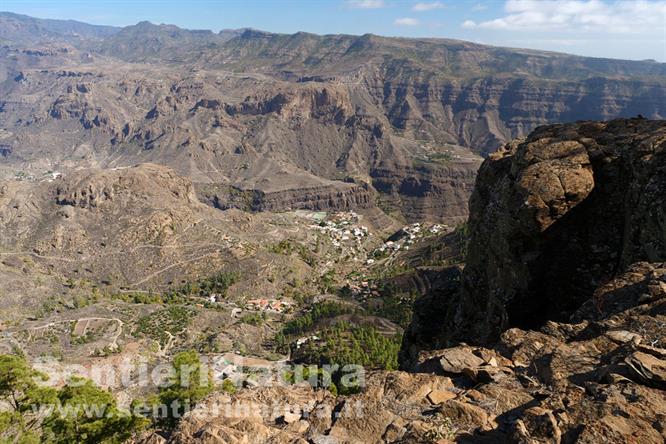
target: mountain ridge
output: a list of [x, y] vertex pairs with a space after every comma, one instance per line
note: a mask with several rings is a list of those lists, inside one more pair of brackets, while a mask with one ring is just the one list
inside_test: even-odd
[[144, 32], [150, 29], [170, 30], [183, 35], [189, 34], [194, 35], [208, 34], [221, 37], [221, 42], [229, 40], [228, 36], [244, 38], [262, 36], [273, 38], [287, 37], [292, 38], [304, 36], [321, 39], [334, 38], [349, 38], [361, 41], [368, 40], [387, 40], [412, 43], [416, 42], [454, 45], [459, 44], [474, 45], [481, 48], [490, 48], [501, 51], [522, 52], [530, 55], [555, 56], [564, 56], [582, 59], [592, 59], [608, 63], [613, 61], [658, 66], [666, 72], [666, 63], [662, 63], [651, 60], [635, 60], [576, 55], [564, 52], [482, 44], [464, 40], [442, 37], [415, 37], [387, 36], [370, 33], [359, 35], [354, 34], [334, 33], [320, 34], [303, 31], [299, 31], [292, 33], [281, 33], [261, 30], [245, 27], [236, 29], [226, 28], [222, 29], [218, 32], [208, 29], [191, 29], [172, 24], [165, 23], [155, 24], [148, 20], [144, 20], [132, 25], [120, 26], [93, 24], [75, 20], [49, 19], [39, 18], [7, 11], [0, 11], [0, 18], [10, 18], [18, 21], [35, 23], [48, 30], [65, 35], [72, 32], [74, 28], [93, 30], [104, 37], [111, 37], [123, 31], [130, 33], [135, 29], [140, 29]]
[[[296, 189], [305, 189], [324, 180], [351, 179], [371, 186], [380, 204], [409, 219], [464, 217], [472, 175], [480, 163], [478, 155], [486, 156], [511, 139], [524, 136], [542, 124], [643, 115], [655, 119], [666, 117], [666, 64], [589, 58], [529, 50], [512, 50], [453, 40], [392, 38], [370, 35], [275, 34], [249, 29], [217, 33], [144, 22], [116, 30], [105, 38], [56, 40], [48, 29], [42, 47], [31, 33], [32, 47], [19, 47], [26, 30], [17, 29], [17, 45], [0, 48], [5, 56], [0, 63], [0, 126], [4, 131], [1, 169], [11, 176], [25, 170], [38, 173], [88, 164], [98, 167], [126, 166], [147, 162], [167, 165], [201, 183], [218, 183], [221, 189], [235, 188], [260, 194], [288, 177], [298, 177]], [[397, 179], [389, 185], [384, 179], [388, 173]], [[83, 163], [72, 158], [83, 155]], [[251, 178], [257, 173], [263, 182]]]

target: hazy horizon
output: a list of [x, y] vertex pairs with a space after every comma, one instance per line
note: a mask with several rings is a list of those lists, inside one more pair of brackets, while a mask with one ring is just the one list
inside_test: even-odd
[[496, 46], [552, 51], [591, 57], [636, 60], [651, 59], [666, 63], [666, 1], [623, 1], [579, 0], [545, 1], [523, 0], [493, 1], [401, 1], [379, 0], [328, 0], [319, 2], [289, 1], [239, 1], [215, 2], [199, 0], [183, 5], [179, 3], [146, 1], [91, 2], [78, 0], [59, 1], [56, 8], [53, 2], [4, 0], [0, 6], [5, 11], [43, 19], [74, 20], [91, 24], [123, 27], [146, 21], [157, 24], [171, 24], [187, 29], [210, 30], [249, 28], [278, 33], [349, 34], [353, 35], [374, 34], [389, 37], [430, 38], [449, 38]]

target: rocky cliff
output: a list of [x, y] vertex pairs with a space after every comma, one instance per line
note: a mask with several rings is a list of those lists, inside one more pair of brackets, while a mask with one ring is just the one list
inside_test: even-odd
[[[102, 52], [127, 60], [176, 61], [191, 63], [201, 67], [232, 67], [237, 70], [262, 74], [290, 81], [349, 85], [353, 92], [369, 95], [394, 128], [417, 139], [460, 144], [481, 152], [490, 152], [515, 137], [524, 136], [540, 124], [588, 119], [607, 119], [619, 116], [632, 116], [639, 113], [655, 118], [663, 118], [666, 89], [660, 78], [666, 71], [665, 64], [588, 58], [546, 52], [492, 47], [448, 39], [414, 39], [389, 38], [368, 34], [361, 36], [321, 36], [305, 33], [286, 35], [252, 31], [246, 31], [230, 39], [221, 37], [213, 50], [193, 43], [189, 52], [173, 51], [165, 58], [161, 47], [152, 47], [132, 33], [119, 33], [106, 40]], [[160, 39], [168, 27], [153, 27], [150, 35]], [[138, 45], [139, 51], [129, 53], [123, 49], [129, 44]], [[189, 34], [182, 41], [189, 42], [195, 37]], [[137, 25], [133, 31], [146, 28]]]
[[442, 165], [417, 163], [410, 167], [376, 168], [371, 172], [372, 184], [379, 192], [386, 208], [394, 208], [402, 211], [410, 219], [415, 221], [433, 219], [454, 223], [464, 221], [467, 216], [467, 202], [473, 188], [478, 163], [474, 160], [466, 162], [447, 162]]
[[[423, 344], [441, 346], [451, 342], [490, 343], [509, 327], [537, 328], [548, 320], [566, 320], [583, 303], [591, 298], [598, 287], [637, 261], [663, 261], [666, 257], [666, 232], [664, 192], [666, 188], [666, 122], [641, 119], [632, 119], [540, 127], [525, 139], [514, 141], [488, 159], [481, 168], [470, 204], [470, 233], [469, 252], [458, 290], [452, 293], [433, 293], [416, 309], [415, 322], [406, 344], [417, 349]], [[433, 306], [443, 317], [435, 320], [430, 316]]]
[[288, 210], [304, 209], [318, 211], [344, 211], [367, 208], [374, 206], [374, 198], [367, 185], [360, 185], [338, 182], [332, 182], [324, 185], [283, 190], [267, 191], [253, 189], [245, 190], [230, 186], [209, 185], [203, 184], [199, 186], [198, 194], [201, 201], [221, 210], [232, 208], [255, 212], [264, 211], [272, 211], [276, 212]]

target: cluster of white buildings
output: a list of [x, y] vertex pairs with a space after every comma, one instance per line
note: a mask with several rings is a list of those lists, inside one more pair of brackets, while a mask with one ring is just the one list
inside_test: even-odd
[[[430, 235], [437, 235], [450, 229], [445, 225], [437, 224], [427, 227], [421, 223], [413, 223], [402, 228], [397, 236], [393, 236], [395, 240], [388, 240], [374, 251], [370, 256], [390, 256], [400, 250], [409, 250], [411, 245], [418, 239]], [[373, 265], [377, 260], [371, 257], [366, 262], [367, 265]]]
[[62, 174], [61, 172], [53, 171], [52, 172], [48, 172], [43, 180], [44, 181], [49, 183], [54, 181], [63, 175]]
[[22, 181], [34, 181], [35, 177], [32, 175], [27, 174], [22, 172], [17, 172], [14, 177], [14, 180], [21, 182]]
[[285, 361], [273, 361], [257, 358], [247, 357], [234, 353], [227, 353], [212, 357], [211, 368], [213, 376], [216, 380], [221, 381], [229, 379], [238, 387], [264, 385], [272, 380], [276, 380], [280, 373], [279, 370], [285, 365]]
[[41, 175], [36, 176], [34, 175], [25, 173], [25, 172], [20, 171], [15, 173], [14, 180], [21, 182], [22, 181], [34, 181], [38, 180], [41, 182], [45, 182], [50, 183], [62, 176], [62, 173], [57, 171], [48, 171]]
[[358, 214], [354, 212], [342, 213], [335, 213], [328, 221], [323, 222], [319, 225], [312, 227], [330, 236], [334, 246], [339, 247], [346, 243], [353, 241], [360, 244], [362, 240], [369, 235], [369, 229], [365, 226], [358, 226], [359, 218]]
[[435, 224], [429, 228], [429, 232], [432, 234], [438, 234], [444, 231], [448, 228], [448, 226], [444, 226], [439, 224]]

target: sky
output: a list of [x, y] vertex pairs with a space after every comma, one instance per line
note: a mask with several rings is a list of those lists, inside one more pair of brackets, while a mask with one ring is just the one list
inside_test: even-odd
[[249, 27], [273, 32], [290, 33], [302, 31], [320, 34], [341, 33], [358, 35], [368, 33], [389, 36], [454, 38], [492, 45], [550, 50], [589, 56], [638, 60], [649, 59], [666, 62], [666, 0], [354, 0], [83, 0], [0, 0], [0, 10], [15, 12], [42, 18], [71, 19], [97, 24], [124, 26], [146, 20], [156, 23], [167, 23], [190, 29], [209, 29], [216, 31], [226, 28]]

